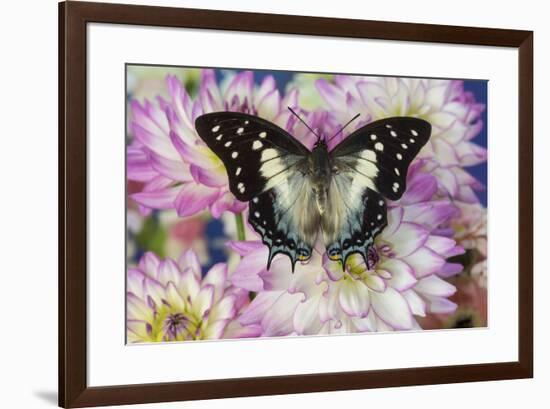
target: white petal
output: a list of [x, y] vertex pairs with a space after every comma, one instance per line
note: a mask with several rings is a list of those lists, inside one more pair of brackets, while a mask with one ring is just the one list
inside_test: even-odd
[[321, 327], [321, 322], [319, 318], [319, 306], [320, 296], [316, 296], [308, 299], [298, 305], [294, 314], [293, 321], [294, 329], [298, 335], [309, 335], [318, 333], [318, 332]]
[[381, 268], [390, 272], [392, 276], [388, 283], [392, 287], [398, 291], [403, 291], [408, 289], [412, 287], [417, 281], [415, 277], [413, 269], [409, 265], [403, 261], [399, 259], [387, 259], [383, 261], [380, 265]]
[[414, 290], [423, 294], [433, 296], [448, 297], [455, 293], [456, 289], [453, 285], [443, 280], [435, 275], [431, 275], [420, 280], [414, 288]]
[[440, 297], [427, 297], [429, 304], [429, 312], [437, 314], [447, 314], [452, 313], [457, 309], [457, 304], [451, 301], [446, 298]]
[[407, 302], [413, 314], [415, 315], [424, 317], [426, 314], [426, 304], [418, 294], [413, 290], [408, 290], [401, 293]]
[[214, 291], [214, 287], [209, 285], [205, 287], [200, 290], [196, 297], [192, 298], [192, 309], [194, 313], [195, 313], [197, 317], [204, 317], [205, 313], [211, 309], [213, 304]]
[[399, 256], [403, 257], [412, 253], [424, 244], [429, 235], [428, 231], [418, 224], [407, 222], [403, 222], [392, 236], [386, 238], [391, 244], [392, 250]]
[[412, 267], [417, 278], [424, 277], [436, 273], [441, 270], [445, 263], [445, 259], [426, 247], [422, 247], [403, 259], [404, 261]]
[[293, 316], [297, 306], [303, 299], [303, 294], [291, 294], [284, 292], [277, 300], [267, 312], [262, 320], [261, 324], [264, 332], [263, 333], [264, 336], [284, 336], [289, 334], [294, 331], [293, 324]]
[[404, 330], [412, 328], [413, 322], [412, 316], [408, 304], [401, 294], [389, 286], [384, 293], [371, 292], [371, 303], [372, 307], [378, 316], [386, 323], [396, 329]]
[[158, 279], [162, 284], [166, 285], [170, 282], [174, 283], [177, 288], [179, 286], [180, 278], [180, 271], [176, 263], [171, 259], [167, 259], [160, 262], [159, 268]]
[[189, 267], [182, 273], [180, 283], [177, 291], [181, 294], [184, 299], [187, 299], [188, 297], [193, 298], [197, 295], [200, 289], [200, 284], [197, 278], [193, 272]]
[[343, 281], [340, 286], [339, 297], [339, 303], [341, 307], [348, 315], [361, 317], [365, 317], [368, 313], [370, 303], [369, 290], [361, 281], [348, 278]]
[[218, 263], [212, 266], [202, 281], [202, 285], [212, 285], [215, 291], [214, 298], [214, 303], [221, 299], [226, 284], [227, 274], [227, 263]]

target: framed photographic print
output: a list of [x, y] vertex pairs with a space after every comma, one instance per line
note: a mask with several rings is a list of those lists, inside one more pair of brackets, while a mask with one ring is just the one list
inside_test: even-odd
[[109, 4], [66, 2], [59, 5], [60, 73], [60, 207], [60, 270], [59, 405], [77, 407], [532, 377], [532, 333], [532, 32], [524, 31]]

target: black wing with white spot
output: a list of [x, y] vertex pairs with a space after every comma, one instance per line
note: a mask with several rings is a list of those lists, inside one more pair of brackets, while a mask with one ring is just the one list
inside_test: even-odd
[[337, 146], [333, 150], [330, 155], [344, 170], [353, 170], [362, 178], [365, 186], [380, 193], [389, 200], [398, 200], [406, 190], [406, 180], [408, 167], [420, 150], [428, 142], [431, 132], [431, 125], [425, 120], [409, 117], [393, 117], [373, 122], [355, 131]]
[[322, 223], [325, 244], [329, 258], [342, 261], [344, 267], [348, 257], [354, 253], [360, 253], [367, 261], [369, 248], [373, 245], [375, 237], [383, 230], [387, 223], [387, 214], [385, 198], [392, 200], [398, 200], [406, 189], [406, 178], [409, 165], [429, 139], [432, 126], [424, 120], [405, 117], [395, 117], [374, 122], [358, 129], [337, 146], [330, 154], [330, 160], [333, 173], [330, 183], [327, 210], [322, 216]]
[[327, 208], [321, 219], [325, 244], [328, 257], [333, 260], [341, 260], [344, 267], [348, 257], [354, 253], [358, 253], [362, 255], [366, 263], [368, 258], [368, 250], [373, 245], [375, 237], [382, 231], [387, 224], [387, 213], [386, 204], [382, 195], [362, 184], [358, 184], [353, 172], [340, 172], [333, 176], [329, 189]]
[[255, 116], [233, 112], [218, 112], [202, 115], [196, 119], [195, 126], [199, 135], [206, 144], [223, 162], [227, 171], [230, 190], [240, 201], [249, 201], [254, 197], [270, 189], [285, 180], [292, 169], [309, 154], [309, 150], [283, 129], [270, 122]]

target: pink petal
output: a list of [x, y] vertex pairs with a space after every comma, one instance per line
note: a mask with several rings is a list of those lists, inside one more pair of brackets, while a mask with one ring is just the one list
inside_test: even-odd
[[192, 182], [189, 182], [180, 187], [180, 191], [175, 200], [174, 204], [179, 217], [183, 217], [190, 216], [205, 210], [212, 203], [219, 197], [220, 193], [219, 189], [196, 184]]
[[238, 201], [230, 191], [226, 191], [211, 204], [210, 209], [211, 213], [214, 218], [220, 218], [224, 211], [229, 211], [235, 213], [241, 213], [246, 208], [247, 204], [243, 202]]
[[126, 154], [127, 156], [127, 178], [130, 180], [145, 182], [149, 181], [157, 175], [157, 171], [152, 167], [149, 158], [145, 152], [140, 148], [128, 146]]
[[168, 75], [166, 79], [168, 90], [172, 100], [173, 105], [175, 108], [179, 118], [186, 123], [189, 128], [194, 128], [193, 124], [190, 122], [191, 114], [192, 101], [185, 89], [175, 75]]
[[346, 106], [346, 98], [344, 92], [337, 87], [331, 84], [325, 79], [320, 79], [315, 82], [315, 86], [317, 90], [321, 96], [330, 107], [335, 110], [340, 110]]
[[169, 209], [174, 208], [174, 203], [179, 193], [179, 187], [173, 187], [171, 188], [149, 192], [143, 192], [132, 194], [130, 197], [135, 201], [141, 205], [154, 209]]
[[279, 299], [283, 292], [262, 292], [258, 293], [242, 314], [238, 317], [238, 321], [243, 325], [248, 325], [260, 323], [263, 318], [267, 312], [271, 309], [274, 303]]
[[402, 222], [394, 234], [388, 237], [383, 231], [382, 234], [383, 239], [389, 242], [393, 252], [397, 254], [397, 256], [402, 257], [406, 256], [414, 252], [424, 244], [429, 235], [428, 231], [421, 226], [417, 224], [409, 222]]
[[418, 172], [417, 175], [407, 182], [407, 188], [400, 202], [403, 204], [411, 204], [429, 201], [437, 193], [437, 179], [432, 176]]
[[174, 160], [162, 157], [152, 152], [149, 156], [151, 167], [166, 177], [176, 181], [184, 182], [192, 180], [188, 165], [183, 163], [181, 160]]
[[244, 256], [255, 250], [266, 247], [261, 241], [229, 241], [226, 245], [232, 250], [238, 253], [239, 255]]
[[252, 291], [262, 291], [264, 288], [264, 283], [259, 274], [266, 269], [268, 251], [265, 246], [246, 255], [240, 262], [231, 276], [230, 280], [234, 286]]
[[214, 169], [208, 169], [202, 168], [196, 165], [191, 165], [190, 168], [191, 174], [196, 182], [210, 187], [215, 187], [217, 188], [229, 185], [228, 179], [226, 171], [223, 169], [218, 168]]
[[273, 76], [271, 75], [267, 75], [263, 80], [259, 88], [256, 92], [255, 97], [256, 98], [255, 105], [257, 105], [256, 101], [261, 101], [264, 97], [273, 91], [277, 89], [276, 86], [276, 82]]
[[[264, 258], [264, 269], [259, 273], [259, 277], [263, 280], [263, 289], [267, 291], [283, 291], [288, 289], [292, 276], [293, 276], [287, 257], [283, 258], [278, 258], [274, 260], [269, 270], [265, 269], [266, 260]], [[299, 274], [303, 277], [305, 274]]]
[[405, 213], [403, 219], [406, 221], [411, 221], [424, 226], [429, 229], [434, 229], [450, 219], [454, 215], [456, 214], [458, 210], [446, 200], [434, 202], [421, 203], [411, 206], [407, 206], [405, 209]]
[[178, 160], [178, 155], [169, 139], [164, 135], [155, 134], [142, 127], [142, 126], [134, 122], [130, 126], [131, 131], [136, 139], [150, 150], [161, 156], [174, 160]]
[[449, 314], [454, 312], [457, 308], [457, 304], [445, 298], [439, 297], [428, 297], [429, 303], [429, 309], [431, 313], [438, 314]]
[[411, 254], [404, 258], [404, 261], [412, 267], [417, 278], [421, 278], [438, 272], [445, 264], [445, 259], [443, 258], [433, 251], [423, 246]]
[[448, 257], [463, 253], [463, 249], [461, 252], [455, 252], [456, 247], [457, 248], [455, 240], [446, 237], [431, 235], [425, 243], [425, 246], [429, 248], [444, 257]]
[[437, 275], [443, 278], [448, 278], [456, 275], [463, 271], [464, 269], [463, 265], [459, 263], [449, 263], [447, 262], [437, 273]]
[[264, 336], [284, 336], [289, 334], [294, 331], [293, 324], [293, 315], [299, 303], [303, 300], [303, 296], [300, 294], [290, 294], [285, 292], [278, 298], [270, 309], [266, 313], [261, 322]]
[[262, 334], [262, 330], [260, 325], [247, 325], [245, 326], [241, 325], [236, 321], [231, 321], [226, 327], [224, 333], [224, 338], [230, 339], [241, 338], [247, 338], [258, 337]]

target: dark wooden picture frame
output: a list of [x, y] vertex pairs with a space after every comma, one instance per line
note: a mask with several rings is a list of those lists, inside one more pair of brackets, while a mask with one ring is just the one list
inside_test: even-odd
[[[59, 4], [59, 406], [76, 407], [220, 398], [259, 395], [282, 394], [477, 381], [533, 377], [533, 51], [533, 32], [527, 31], [355, 20], [188, 9], [96, 3], [63, 2]], [[87, 321], [86, 298], [87, 252], [87, 172], [86, 149], [87, 132], [86, 59], [86, 25], [92, 22], [135, 25], [177, 27], [324, 36], [508, 47], [519, 50], [519, 184], [519, 260], [519, 318], [518, 361], [512, 362], [298, 375], [98, 387], [88, 387], [87, 382]]]

